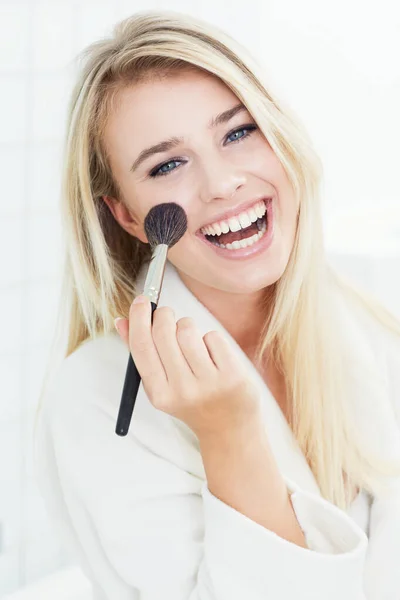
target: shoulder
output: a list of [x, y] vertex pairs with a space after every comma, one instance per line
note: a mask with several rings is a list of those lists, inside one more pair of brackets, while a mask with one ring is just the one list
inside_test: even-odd
[[104, 382], [109, 379], [109, 375], [117, 375], [116, 371], [120, 367], [121, 359], [128, 357], [128, 349], [116, 332], [110, 332], [108, 334], [84, 341], [74, 352], [64, 359], [57, 376], [64, 378], [71, 383], [75, 382], [79, 382], [81, 377], [87, 378], [93, 376], [91, 382], [98, 381]]
[[110, 333], [106, 335], [84, 341], [73, 353], [59, 361], [53, 372], [44, 392], [42, 408], [49, 414], [63, 414], [92, 406], [103, 402], [105, 408], [108, 400], [112, 399], [121, 386], [121, 380], [124, 376], [128, 357], [128, 351], [125, 345], [116, 333]]

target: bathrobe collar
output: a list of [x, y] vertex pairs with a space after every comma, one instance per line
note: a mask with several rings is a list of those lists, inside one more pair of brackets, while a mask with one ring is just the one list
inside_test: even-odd
[[[370, 447], [376, 447], [380, 452], [384, 451], [388, 457], [400, 457], [400, 441], [399, 430], [395, 423], [389, 397], [390, 382], [388, 379], [384, 363], [385, 355], [382, 336], [378, 335], [379, 330], [368, 320], [355, 313], [348, 303], [338, 297], [337, 304], [343, 326], [342, 337], [343, 341], [342, 350], [350, 367], [349, 385], [352, 389], [350, 410], [357, 420], [357, 429], [368, 437]], [[283, 413], [268, 387], [251, 361], [229, 333], [213, 315], [194, 295], [182, 281], [175, 266], [167, 259], [162, 287], [158, 307], [168, 306], [174, 309], [176, 321], [183, 317], [192, 317], [203, 336], [210, 330], [217, 330], [230, 341], [232, 349], [238, 358], [246, 367], [250, 376], [259, 388], [264, 420], [273, 453], [282, 474], [305, 490], [321, 495], [319, 486], [301, 450]], [[136, 282], [136, 293], [142, 293], [148, 268], [147, 264], [142, 267]]]

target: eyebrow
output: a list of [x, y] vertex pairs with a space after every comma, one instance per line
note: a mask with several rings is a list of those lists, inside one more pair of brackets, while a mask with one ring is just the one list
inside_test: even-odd
[[[141, 163], [154, 154], [160, 153], [168, 151], [184, 142], [184, 138], [174, 136], [148, 148], [143, 150], [131, 166], [130, 171], [133, 172], [138, 168]], [[208, 126], [209, 129], [213, 129], [219, 125], [227, 122], [231, 119], [238, 113], [244, 110], [247, 111], [247, 108], [244, 104], [240, 103], [214, 117], [210, 122]]]

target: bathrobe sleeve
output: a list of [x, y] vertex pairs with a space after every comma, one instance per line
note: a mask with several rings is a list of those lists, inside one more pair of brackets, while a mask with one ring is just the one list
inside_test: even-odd
[[[182, 450], [172, 432], [174, 427], [157, 430], [149, 425], [146, 443], [136, 437], [132, 426], [126, 438], [115, 435], [116, 411], [107, 398], [107, 386], [98, 370], [96, 380], [87, 374], [80, 378], [67, 370], [66, 375], [57, 377], [47, 396], [39, 418], [36, 434], [36, 456], [38, 483], [58, 531], [93, 585], [96, 600], [289, 600], [371, 600], [363, 591], [363, 573], [368, 542], [366, 535], [348, 515], [320, 497], [299, 489], [293, 482], [286, 480], [297, 517], [306, 537], [308, 548], [303, 548], [282, 538], [243, 515], [213, 495], [204, 480], [179, 466], [180, 460], [173, 460], [174, 448]], [[165, 454], [159, 451], [165, 445]]]

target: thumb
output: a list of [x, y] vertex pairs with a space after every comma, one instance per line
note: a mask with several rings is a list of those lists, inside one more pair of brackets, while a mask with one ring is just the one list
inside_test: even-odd
[[122, 339], [127, 345], [129, 348], [129, 320], [124, 318], [118, 317], [114, 320], [114, 324], [117, 331]]

